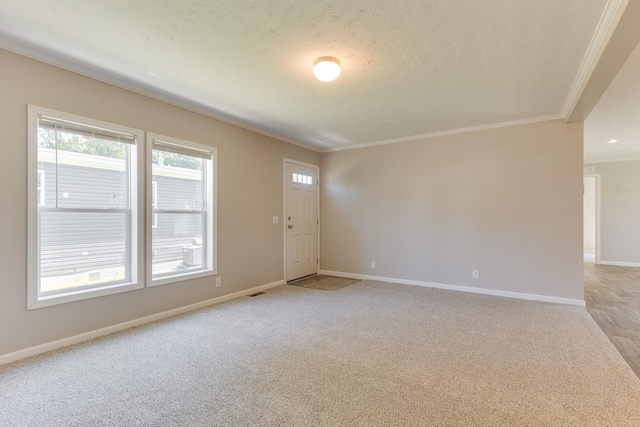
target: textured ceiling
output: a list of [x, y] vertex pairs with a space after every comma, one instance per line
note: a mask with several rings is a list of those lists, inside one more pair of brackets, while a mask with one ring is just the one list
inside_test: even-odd
[[[585, 121], [584, 136], [584, 162], [589, 163], [635, 159], [640, 159], [640, 43], [628, 59]], [[616, 143], [611, 144], [607, 141], [617, 139]]]
[[[421, 135], [513, 121], [560, 118], [608, 0], [255, 0], [246, 2], [231, 0], [0, 0], [0, 39], [161, 95], [288, 140], [313, 146], [321, 150], [382, 141], [407, 139]], [[343, 68], [340, 78], [331, 84], [315, 80], [311, 71], [314, 59], [327, 54], [339, 59]]]

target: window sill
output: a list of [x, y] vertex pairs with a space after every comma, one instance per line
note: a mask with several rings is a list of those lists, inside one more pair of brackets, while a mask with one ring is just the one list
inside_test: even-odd
[[174, 283], [182, 281], [217, 275], [217, 271], [212, 269], [213, 270], [202, 270], [194, 272], [188, 272], [183, 274], [160, 277], [156, 279], [151, 279], [147, 284], [148, 287], [158, 286], [168, 284]]
[[83, 300], [124, 292], [140, 289], [144, 287], [143, 283], [130, 283], [121, 283], [95, 288], [73, 291], [72, 289], [68, 292], [54, 295], [37, 297], [30, 295], [28, 309], [30, 310]]

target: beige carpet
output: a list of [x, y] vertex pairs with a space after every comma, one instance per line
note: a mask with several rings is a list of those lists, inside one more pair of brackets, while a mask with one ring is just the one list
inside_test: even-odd
[[330, 276], [322, 275], [317, 275], [308, 278], [288, 283], [290, 285], [322, 290], [338, 290], [344, 288], [360, 281], [359, 279], [354, 279]]
[[253, 298], [247, 297], [0, 368], [0, 426], [595, 426], [640, 426], [640, 382], [583, 308], [368, 281], [362, 281], [333, 293], [292, 286], [281, 286]]

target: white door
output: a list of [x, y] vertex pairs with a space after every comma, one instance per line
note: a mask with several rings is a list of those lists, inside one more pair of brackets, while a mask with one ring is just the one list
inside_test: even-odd
[[318, 168], [312, 167], [286, 161], [285, 166], [285, 199], [286, 210], [285, 214], [286, 240], [286, 280], [291, 281], [299, 278], [318, 273], [318, 231], [319, 227], [318, 200]]

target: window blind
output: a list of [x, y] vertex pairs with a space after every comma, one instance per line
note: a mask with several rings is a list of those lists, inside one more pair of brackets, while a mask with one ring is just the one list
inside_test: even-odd
[[183, 145], [174, 144], [166, 141], [154, 140], [153, 143], [153, 149], [172, 153], [177, 154], [210, 160], [213, 158], [213, 152], [208, 150], [200, 149], [192, 147], [187, 147]]
[[91, 137], [96, 138], [124, 143], [133, 144], [137, 143], [134, 135], [122, 132], [87, 125], [43, 115], [38, 115], [38, 126], [43, 129], [60, 130], [91, 138]]

